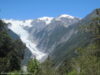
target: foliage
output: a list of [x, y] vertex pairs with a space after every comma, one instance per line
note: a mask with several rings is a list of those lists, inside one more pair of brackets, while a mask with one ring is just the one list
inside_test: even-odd
[[39, 74], [44, 75], [58, 75], [58, 73], [53, 64], [53, 62], [48, 56], [48, 59], [44, 62], [41, 64], [41, 69], [39, 70], [41, 70]]
[[23, 59], [25, 46], [24, 46], [20, 40], [15, 40], [9, 36], [9, 33], [8, 35], [6, 24], [0, 20], [0, 73], [3, 72], [7, 72], [16, 70], [20, 70], [21, 60]]
[[27, 66], [28, 72], [32, 73], [33, 75], [37, 75], [37, 74], [39, 71], [40, 70], [39, 63], [36, 59], [31, 59], [28, 64]]
[[69, 75], [77, 75], [77, 71], [76, 70], [72, 70], [72, 71], [67, 74]]
[[10, 72], [6, 75], [21, 75], [21, 73], [16, 71], [12, 71], [14, 72]]

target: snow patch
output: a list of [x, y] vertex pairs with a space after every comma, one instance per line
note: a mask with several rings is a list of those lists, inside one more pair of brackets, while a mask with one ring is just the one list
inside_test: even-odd
[[50, 24], [53, 18], [54, 17], [42, 17], [40, 18], [37, 19], [44, 21], [46, 24]]
[[61, 15], [60, 14], [59, 18], [67, 18], [74, 19], [75, 17], [65, 14]]

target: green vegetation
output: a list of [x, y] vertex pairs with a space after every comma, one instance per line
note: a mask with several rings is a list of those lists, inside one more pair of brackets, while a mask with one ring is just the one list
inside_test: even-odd
[[35, 59], [31, 59], [28, 64], [27, 68], [28, 72], [32, 73], [33, 75], [37, 75], [40, 69], [39, 62]]
[[41, 74], [42, 75], [59, 75], [59, 74], [55, 68], [52, 60], [48, 57], [48, 59], [39, 66], [41, 66], [40, 69], [39, 75]]
[[7, 73], [7, 75], [21, 75], [21, 72], [14, 71], [12, 72]]
[[15, 40], [10, 37], [8, 33], [7, 26], [7, 25], [0, 20], [0, 73], [5, 73], [17, 70], [20, 70], [21, 66], [21, 60], [23, 59], [24, 55], [24, 51], [25, 47], [20, 40]]

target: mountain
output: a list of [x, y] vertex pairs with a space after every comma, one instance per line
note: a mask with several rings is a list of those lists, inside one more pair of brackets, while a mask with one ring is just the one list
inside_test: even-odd
[[[58, 64], [62, 62], [63, 62], [63, 61], [76, 56], [77, 54], [76, 50], [79, 48], [83, 48], [92, 43], [93, 38], [94, 36], [92, 32], [91, 34], [91, 30], [93, 32], [95, 32], [93, 28], [93, 30], [87, 27], [89, 27], [89, 26], [93, 27], [97, 26], [95, 25], [100, 22], [100, 21], [98, 21], [100, 18], [100, 9], [95, 9], [92, 13], [88, 14], [85, 18], [82, 19], [78, 22], [71, 26], [69, 30], [73, 30], [73, 33], [71, 37], [66, 41], [62, 43], [57, 45], [53, 51], [50, 56], [51, 56], [52, 60], [54, 60], [55, 63]], [[65, 35], [66, 35], [70, 32], [65, 32], [64, 36]]]
[[[100, 8], [98, 9], [96, 9], [91, 13], [84, 18], [79, 22], [73, 25], [77, 25], [76, 26], [77, 33], [75, 34], [66, 42], [57, 46], [54, 50], [53, 54], [51, 56], [55, 62], [56, 63], [55, 65], [58, 64], [56, 69], [60, 68], [59, 69], [59, 72], [61, 72], [60, 75], [84, 75], [82, 74], [86, 75], [90, 75], [88, 74], [95, 75], [99, 75], [100, 73], [99, 68], [100, 70], [100, 64], [99, 66], [100, 60], [99, 62], [100, 56]], [[54, 63], [53, 65], [54, 67]]]
[[[91, 31], [94, 32], [94, 29], [90, 28], [88, 26], [96, 28], [94, 27], [98, 24], [99, 24], [100, 21], [97, 19], [100, 19], [100, 9], [96, 9], [91, 13], [87, 15], [87, 16], [82, 19], [77, 18], [69, 15], [64, 14], [56, 17], [55, 18], [51, 17], [44, 17], [31, 20], [11, 20], [13, 19], [8, 20], [4, 19], [3, 21], [8, 24], [9, 33], [12, 37], [16, 38], [20, 38], [22, 42], [26, 45], [27, 49], [25, 49], [25, 53], [24, 58], [22, 62], [22, 65], [26, 65], [30, 59], [31, 58], [35, 58], [39, 60], [41, 62], [45, 62], [43, 61], [47, 59], [48, 55], [51, 60], [52, 58], [53, 64], [53, 66], [59, 67], [63, 63], [67, 60], [68, 62], [71, 58], [79, 56], [77, 52], [78, 48], [85, 48], [93, 42], [94, 35], [91, 32]], [[16, 37], [12, 32], [12, 31], [18, 35]], [[98, 32], [97, 30], [96, 32]], [[24, 68], [25, 70], [25, 67]]]
[[[23, 71], [27, 72], [27, 67], [26, 69], [27, 63], [29, 69], [34, 67], [34, 66], [37, 66], [37, 68], [35, 67], [35, 69], [36, 69], [40, 70], [38, 72], [43, 75], [47, 75], [50, 71], [50, 75], [52, 75], [57, 72], [57, 75], [58, 75], [58, 71], [61, 75], [69, 74], [68, 75], [76, 74], [75, 75], [79, 74], [79, 75], [83, 74], [88, 75], [88, 74], [99, 75], [99, 66], [98, 68], [100, 61], [99, 62], [100, 53], [100, 46], [99, 48], [100, 42], [100, 9], [96, 9], [91, 13], [87, 15], [87, 16], [82, 19], [77, 18], [69, 15], [64, 14], [56, 17], [43, 17], [35, 19], [25, 20], [18, 20], [8, 19], [10, 20], [3, 19], [4, 22], [3, 23], [0, 19], [0, 64], [1, 62], [0, 69], [0, 73], [4, 72], [8, 72], [17, 70], [18, 72], [22, 67], [23, 69]], [[36, 58], [38, 60], [34, 60], [34, 63], [32, 60], [29, 62], [33, 64], [29, 64], [28, 65], [28, 61], [32, 58]], [[38, 59], [41, 63], [42, 62], [39, 67]], [[24, 45], [25, 43], [25, 47]], [[38, 62], [38, 66], [37, 64]], [[56, 67], [56, 71], [55, 69]]]
[[[27, 57], [32, 58], [36, 57], [40, 62], [42, 62], [47, 58], [48, 54], [56, 64], [58, 64], [62, 61], [67, 58], [69, 58], [75, 55], [74, 50], [78, 48], [79, 46], [82, 47], [90, 43], [91, 37], [92, 37], [90, 33], [84, 32], [82, 32], [81, 27], [81, 26], [85, 26], [92, 22], [92, 19], [96, 17], [99, 17], [99, 8], [97, 11], [97, 9], [95, 10], [87, 16], [85, 18], [81, 19], [68, 15], [64, 14], [56, 17], [55, 18], [51, 17], [43, 17], [31, 20], [11, 20], [13, 19], [9, 20], [4, 19], [4, 21], [8, 24], [8, 28], [19, 36], [23, 43], [27, 45], [25, 46], [29, 49], [26, 52], [26, 56], [24, 61], [26, 62]], [[67, 56], [67, 57], [64, 56], [68, 55]]]
[[[53, 49], [59, 44], [67, 41], [73, 34], [73, 30], [70, 30], [71, 26], [74, 26], [71, 24], [73, 24], [79, 21], [80, 19], [69, 15], [65, 15], [65, 14], [54, 18], [52, 17], [44, 17], [32, 20], [33, 19], [29, 20], [15, 20], [11, 19], [9, 20], [3, 19], [4, 22], [8, 24], [8, 28], [19, 36], [22, 41], [26, 46], [29, 49], [26, 52], [25, 60], [24, 60], [26, 63], [26, 59], [29, 60], [26, 58], [32, 58], [36, 57], [40, 62], [43, 62], [47, 57], [51, 52], [52, 54]], [[65, 35], [65, 32], [67, 32], [67, 35]]]
[[[55, 48], [57, 44], [64, 42], [67, 40], [69, 39], [67, 38], [71, 38], [70, 37], [73, 31], [71, 30], [70, 32], [69, 30], [72, 24], [73, 24], [79, 21], [80, 19], [77, 18], [72, 16], [67, 15], [63, 14], [65, 15], [61, 15], [53, 19], [49, 25], [47, 26], [41, 31], [36, 34], [35, 33], [35, 37], [38, 41], [38, 43], [37, 47], [38, 47], [44, 51], [45, 52], [50, 52]], [[66, 33], [65, 32], [68, 32], [68, 35], [63, 35]], [[68, 37], [66, 36], [70, 36]]]

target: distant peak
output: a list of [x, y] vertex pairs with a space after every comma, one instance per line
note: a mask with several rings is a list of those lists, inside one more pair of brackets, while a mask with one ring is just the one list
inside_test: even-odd
[[75, 18], [75, 17], [65, 14], [63, 14], [58, 17], [60, 18], [71, 18], [71, 19]]

